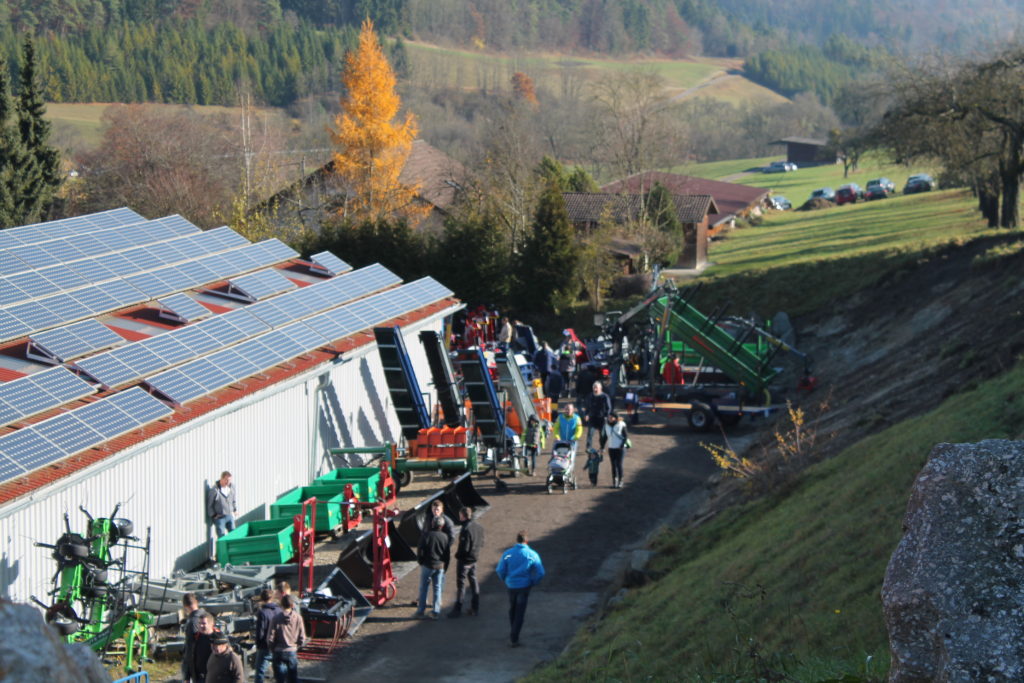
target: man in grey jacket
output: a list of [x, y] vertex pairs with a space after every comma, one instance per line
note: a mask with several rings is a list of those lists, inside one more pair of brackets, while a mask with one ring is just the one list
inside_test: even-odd
[[236, 489], [232, 484], [232, 476], [230, 472], [224, 471], [216, 485], [208, 489], [206, 502], [207, 514], [214, 524], [218, 538], [235, 529], [235, 516], [237, 509]]

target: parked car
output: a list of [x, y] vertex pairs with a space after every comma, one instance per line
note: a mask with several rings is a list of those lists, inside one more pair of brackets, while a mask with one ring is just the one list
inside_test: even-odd
[[883, 177], [881, 178], [873, 179], [868, 181], [865, 188], [865, 194], [874, 187], [879, 186], [883, 188], [887, 194], [895, 193], [895, 183], [887, 178]]
[[820, 198], [835, 202], [836, 196], [835, 191], [829, 187], [825, 187], [814, 190], [811, 194], [810, 198], [811, 200]]
[[785, 197], [780, 195], [769, 197], [770, 208], [777, 210], [788, 210], [792, 208], [792, 203]]
[[848, 203], [855, 203], [864, 196], [863, 191], [858, 184], [852, 183], [841, 186], [835, 193], [835, 201], [837, 205], [842, 205]]
[[767, 166], [762, 168], [762, 172], [767, 173], [777, 173], [788, 172], [797, 170], [796, 164], [786, 161], [773, 161]]
[[865, 199], [870, 200], [884, 199], [889, 197], [891, 195], [891, 191], [887, 190], [883, 185], [874, 185], [869, 187], [865, 191]]
[[935, 190], [938, 187], [935, 181], [929, 174], [914, 174], [909, 177], [903, 189], [903, 194], [911, 194]]

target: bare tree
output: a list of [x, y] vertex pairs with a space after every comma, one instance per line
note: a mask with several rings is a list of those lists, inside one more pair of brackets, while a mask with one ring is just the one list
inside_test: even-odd
[[651, 69], [616, 74], [591, 84], [591, 99], [593, 118], [591, 128], [595, 158], [612, 172], [619, 175], [631, 175], [644, 170], [665, 167], [678, 157], [682, 141], [679, 127], [669, 99], [666, 95], [664, 79]]

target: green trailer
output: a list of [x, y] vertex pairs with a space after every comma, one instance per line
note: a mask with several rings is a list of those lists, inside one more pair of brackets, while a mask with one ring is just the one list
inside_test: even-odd
[[330, 532], [343, 524], [343, 507], [347, 505], [343, 493], [343, 485], [339, 488], [338, 484], [330, 484], [325, 486], [311, 486], [299, 487], [287, 493], [270, 506], [270, 518], [275, 519], [286, 519], [290, 521], [296, 516], [303, 513], [303, 502], [313, 497], [317, 498], [315, 521], [315, 531]]
[[223, 566], [228, 564], [237, 565], [249, 564], [258, 565], [274, 565], [288, 563], [295, 554], [292, 538], [293, 530], [293, 518], [289, 517], [243, 523], [217, 541], [217, 560]]
[[360, 501], [369, 502], [376, 502], [378, 498], [378, 491], [380, 479], [380, 469], [376, 467], [352, 467], [335, 469], [319, 477], [312, 482], [312, 486], [327, 487], [331, 486], [336, 487], [339, 493], [343, 493], [346, 484], [351, 484]]

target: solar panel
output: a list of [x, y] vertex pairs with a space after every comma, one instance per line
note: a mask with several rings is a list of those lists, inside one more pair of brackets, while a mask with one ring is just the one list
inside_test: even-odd
[[297, 288], [296, 284], [282, 275], [278, 271], [271, 269], [245, 275], [228, 280], [229, 293], [237, 293], [244, 299], [250, 301], [258, 301]]
[[158, 300], [158, 302], [172, 318], [181, 322], [186, 323], [201, 319], [212, 315], [212, 311], [201, 304], [191, 297], [185, 294], [179, 293]]
[[105, 402], [111, 403], [131, 416], [141, 425], [151, 422], [171, 414], [173, 410], [140, 388], [136, 387], [119, 393], [106, 399]]
[[95, 389], [68, 369], [61, 367], [55, 367], [14, 381], [29, 381], [51, 396], [54, 402], [52, 405], [56, 406], [94, 393]]
[[313, 265], [311, 269], [313, 272], [322, 273], [333, 276], [338, 275], [351, 270], [351, 266], [329, 251], [324, 251], [311, 255], [310, 259]]
[[0, 438], [0, 452], [14, 462], [23, 467], [27, 472], [65, 457], [67, 454], [35, 431], [34, 426], [13, 432]]
[[201, 385], [190, 379], [179, 369], [172, 369], [147, 379], [146, 383], [151, 387], [165, 396], [176, 404], [181, 404], [204, 395], [206, 391]]
[[[95, 380], [109, 389], [129, 381], [137, 376], [133, 370], [115, 358], [108, 352], [75, 361], [74, 365], [86, 373]], [[0, 387], [0, 398], [2, 398], [2, 387]]]
[[57, 361], [62, 362], [106, 348], [124, 343], [124, 339], [96, 320], [85, 320], [74, 324], [37, 333], [29, 336], [33, 345], [40, 347]]
[[108, 398], [90, 404], [72, 412], [75, 417], [87, 423], [106, 440], [110, 439], [122, 433], [129, 431], [138, 425], [134, 419], [112, 403]]
[[168, 333], [159, 335], [143, 341], [141, 345], [163, 360], [165, 364], [164, 367], [170, 366], [193, 357], [194, 352], [178, 340], [176, 336]]
[[68, 454], [75, 453], [97, 444], [105, 440], [101, 434], [71, 413], [66, 413], [33, 425], [32, 429], [52, 443], [59, 449]]
[[59, 285], [51, 281], [38, 272], [28, 271], [9, 275], [5, 278], [8, 282], [24, 292], [30, 298], [38, 298], [46, 296], [55, 292], [60, 291]]

